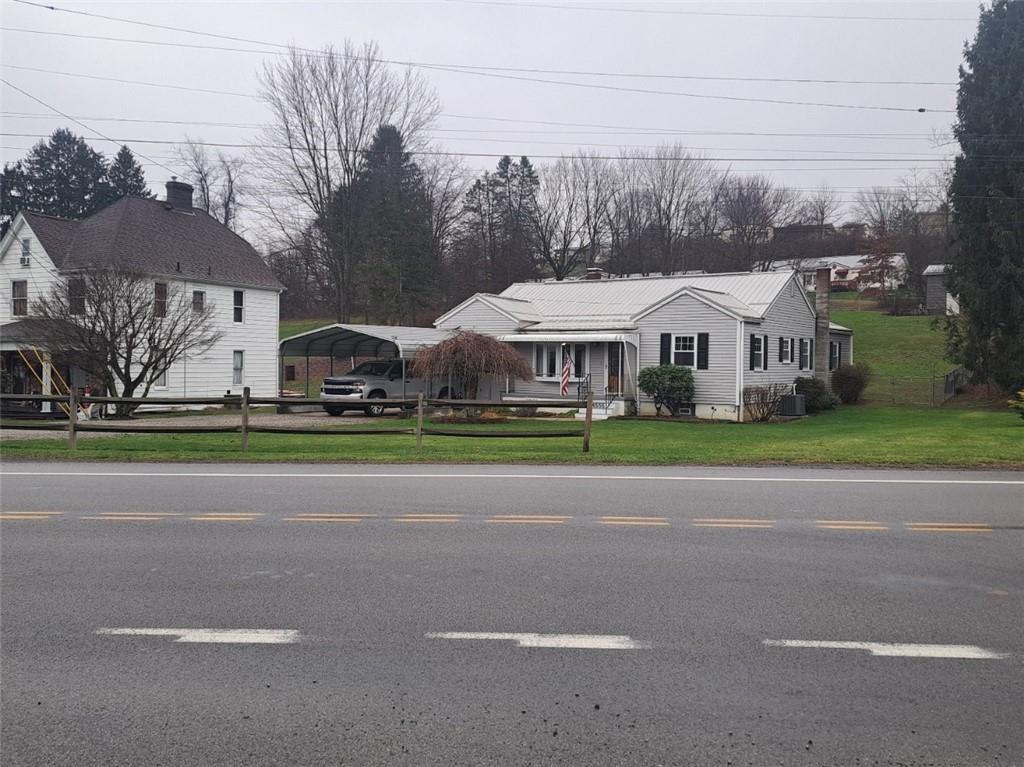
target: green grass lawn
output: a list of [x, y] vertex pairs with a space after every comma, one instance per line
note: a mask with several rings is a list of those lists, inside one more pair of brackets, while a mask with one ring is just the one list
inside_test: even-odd
[[315, 319], [281, 320], [279, 324], [279, 340], [303, 333], [334, 322], [334, 320], [327, 318]]
[[[416, 462], [705, 465], [724, 464], [813, 464], [1024, 468], [1024, 421], [1008, 411], [896, 408], [873, 406], [849, 406], [826, 414], [779, 424], [744, 424], [613, 420], [594, 424], [591, 454], [582, 455], [580, 438], [496, 438], [424, 437], [424, 447], [418, 451], [412, 435], [349, 436], [251, 435], [249, 453], [239, 452], [239, 435], [133, 435], [116, 438], [82, 438], [74, 457], [84, 460], [181, 461]], [[62, 459], [71, 457], [64, 440], [5, 440], [0, 447], [2, 458]], [[566, 429], [568, 421], [515, 421], [506, 426], [460, 427], [467, 429]], [[380, 421], [380, 427], [411, 425], [411, 421]]]
[[[866, 401], [889, 401], [894, 395], [897, 401], [927, 403], [929, 398], [930, 376], [942, 376], [955, 366], [944, 358], [945, 337], [941, 328], [932, 327], [932, 318], [925, 316], [892, 316], [876, 311], [833, 311], [832, 320], [853, 330], [854, 361], [868, 363], [874, 376], [865, 393]], [[895, 388], [891, 382], [894, 377], [898, 379], [921, 379], [916, 381], [897, 381]], [[941, 380], [936, 385], [937, 391], [941, 391]]]

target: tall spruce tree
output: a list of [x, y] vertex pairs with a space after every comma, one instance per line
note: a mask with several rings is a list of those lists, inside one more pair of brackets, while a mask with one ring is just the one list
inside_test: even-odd
[[385, 125], [378, 129], [367, 152], [365, 165], [358, 173], [347, 193], [339, 193], [339, 200], [351, 204], [355, 222], [356, 240], [364, 283], [360, 286], [378, 321], [413, 323], [418, 319], [418, 312], [435, 302], [439, 275], [433, 257], [428, 201], [421, 172], [406, 150], [402, 134], [395, 126]]
[[125, 196], [129, 196], [149, 198], [153, 196], [148, 188], [141, 165], [136, 161], [134, 155], [128, 147], [123, 145], [120, 149], [111, 163], [108, 170], [108, 180], [112, 196], [115, 200]]
[[954, 226], [959, 247], [952, 261], [951, 288], [959, 299], [962, 316], [947, 323], [951, 351], [976, 377], [1016, 389], [1024, 386], [1024, 145], [1019, 138], [1024, 135], [1024, 3], [999, 0], [981, 10], [976, 39], [965, 48], [965, 64], [960, 67], [955, 132], [962, 154], [956, 158], [951, 189]]
[[108, 205], [112, 198], [104, 156], [90, 147], [85, 141], [64, 128], [56, 130], [48, 140], [41, 141], [31, 149], [25, 159], [4, 169], [3, 217], [10, 218], [20, 209], [27, 209], [64, 218], [81, 219]]

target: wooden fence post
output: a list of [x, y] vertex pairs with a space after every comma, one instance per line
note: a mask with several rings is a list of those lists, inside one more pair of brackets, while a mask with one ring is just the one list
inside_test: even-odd
[[77, 401], [76, 390], [72, 384], [69, 388], [68, 440], [68, 445], [70, 450], [76, 450], [77, 446], [77, 434], [76, 430], [77, 414]]
[[247, 452], [249, 439], [248, 427], [249, 423], [249, 409], [250, 387], [246, 386], [243, 389], [241, 407], [241, 448], [243, 452]]
[[590, 450], [590, 446], [591, 428], [593, 412], [593, 393], [588, 391], [586, 405], [584, 428], [582, 453], [588, 453]]
[[417, 395], [417, 409], [416, 432], [416, 446], [418, 449], [422, 447], [422, 436], [424, 412], [424, 400], [423, 393], [420, 391]]

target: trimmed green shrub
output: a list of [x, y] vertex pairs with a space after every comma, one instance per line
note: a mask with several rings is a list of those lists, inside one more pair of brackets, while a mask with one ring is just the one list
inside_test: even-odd
[[815, 413], [835, 408], [839, 403], [839, 399], [831, 392], [823, 381], [813, 377], [800, 377], [795, 380], [795, 389], [797, 394], [805, 395], [805, 404], [807, 413]]
[[859, 401], [871, 377], [871, 370], [869, 366], [862, 363], [837, 368], [831, 375], [832, 389], [843, 404], [851, 404]]
[[1023, 420], [1024, 418], [1024, 389], [1016, 392], [1015, 399], [1008, 400], [1008, 404], [1010, 408], [1018, 413]]
[[694, 394], [693, 376], [689, 368], [669, 364], [645, 368], [639, 372], [638, 384], [641, 391], [653, 399], [657, 414], [660, 416], [662, 407], [667, 408], [672, 416], [677, 416], [682, 406], [687, 403], [692, 402]]

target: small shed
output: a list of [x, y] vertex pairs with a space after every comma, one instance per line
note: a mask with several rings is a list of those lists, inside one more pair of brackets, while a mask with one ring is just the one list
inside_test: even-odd
[[372, 357], [389, 359], [394, 358], [412, 358], [421, 347], [434, 345], [450, 337], [452, 331], [418, 327], [377, 325], [365, 325], [334, 323], [286, 338], [279, 342], [279, 388], [283, 383], [284, 357], [304, 357], [306, 361], [306, 377], [305, 386], [307, 397], [309, 393], [309, 358], [321, 357], [330, 359], [330, 374], [334, 375], [334, 360], [340, 358]]

